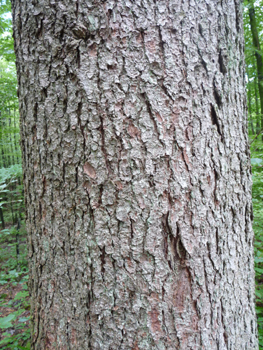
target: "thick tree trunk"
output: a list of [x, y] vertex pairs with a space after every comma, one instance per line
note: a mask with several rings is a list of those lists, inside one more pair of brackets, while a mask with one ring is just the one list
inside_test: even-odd
[[253, 246], [250, 161], [248, 147], [243, 52], [243, 37], [241, 5], [238, 0], [101, 1], [13, 0], [13, 19], [19, 90], [25, 192], [29, 241], [30, 278], [33, 326], [32, 349], [154, 350], [195, 349], [257, 349], [257, 331], [254, 302]]

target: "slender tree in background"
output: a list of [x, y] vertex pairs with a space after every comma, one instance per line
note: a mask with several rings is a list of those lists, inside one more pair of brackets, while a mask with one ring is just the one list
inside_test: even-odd
[[[260, 103], [260, 107], [261, 115], [260, 119], [261, 123], [261, 130], [263, 130], [263, 59], [261, 50], [259, 37], [257, 24], [254, 5], [254, 0], [249, 0], [248, 2], [249, 10], [249, 14], [251, 33], [252, 35], [255, 54], [256, 59], [257, 73], [258, 87]], [[262, 136], [262, 141], [263, 139], [263, 134]]]
[[[248, 97], [248, 111], [250, 127], [253, 135], [254, 134], [255, 134], [254, 126], [253, 124], [252, 109], [252, 105], [251, 101], [252, 99], [251, 86], [252, 85], [248, 84], [248, 89], [247, 93]], [[247, 71], [248, 79], [249, 81], [249, 71]], [[256, 129], [258, 133], [260, 131]]]
[[251, 223], [251, 180], [247, 133], [242, 17], [241, 3], [237, 0], [155, 1], [54, 1], [12, 0], [19, 93], [25, 193], [27, 212], [27, 228], [29, 236], [30, 284], [32, 299], [32, 349], [101, 349], [105, 350], [210, 349], [258, 349], [254, 301], [253, 238]]
[[[259, 133], [261, 129], [260, 124], [261, 120], [261, 116], [259, 106], [258, 90], [257, 77], [255, 77], [254, 80], [254, 89], [255, 95], [254, 100], [255, 98], [255, 103], [256, 121], [256, 129], [257, 133]], [[253, 69], [256, 73], [255, 64], [253, 64]]]
[[13, 46], [12, 31], [12, 24], [10, 16], [6, 16], [11, 10], [11, 4], [9, 0], [0, 1], [0, 156], [0, 168], [4, 167], [7, 168], [15, 164], [21, 163], [21, 157], [20, 150], [18, 146], [19, 125], [18, 124], [19, 116], [17, 111], [18, 107], [17, 94], [17, 82], [15, 68], [15, 58]]

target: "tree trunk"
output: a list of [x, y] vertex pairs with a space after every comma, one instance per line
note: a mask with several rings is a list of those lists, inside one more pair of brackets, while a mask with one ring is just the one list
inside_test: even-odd
[[32, 300], [32, 349], [154, 350], [195, 349], [257, 349], [257, 328], [254, 307], [254, 285], [250, 158], [248, 147], [241, 3], [237, 1], [205, 0], [133, 1], [97, 1], [13, 0], [13, 19], [19, 90], [25, 195], [29, 241], [30, 285]]
[[10, 153], [11, 165], [12, 165], [16, 164], [15, 160], [14, 143], [14, 129], [12, 127], [12, 118], [11, 111], [9, 108], [9, 137], [10, 149]]
[[1, 206], [0, 208], [0, 217], [2, 229], [5, 229], [5, 223], [4, 219], [3, 210]]
[[0, 140], [1, 156], [0, 161], [1, 167], [6, 167], [5, 165], [5, 161], [4, 144], [4, 134], [3, 129], [4, 131], [4, 126], [3, 117], [1, 111], [0, 112]]
[[247, 66], [247, 73], [249, 84], [247, 85], [248, 93], [248, 118], [250, 126], [251, 134], [254, 135], [255, 133], [254, 126], [253, 122], [254, 122], [252, 113], [251, 98], [252, 100], [251, 93], [251, 86], [250, 81], [249, 70]]
[[19, 143], [19, 135], [17, 131], [16, 119], [17, 117], [17, 112], [18, 111], [14, 110], [14, 131], [15, 129], [14, 138], [14, 145], [16, 156], [16, 164], [22, 163], [21, 162], [20, 150]]
[[[259, 39], [257, 26], [255, 12], [254, 4], [254, 0], [248, 0], [249, 4], [249, 13], [251, 32], [253, 40], [253, 44], [255, 49], [255, 54], [257, 65], [257, 70], [258, 84], [260, 103], [261, 111], [261, 115], [260, 119], [261, 123], [261, 129], [263, 129], [263, 58], [261, 52], [260, 43]], [[263, 134], [262, 136], [262, 141], [263, 139]]]
[[[258, 90], [257, 76], [255, 76], [254, 79], [254, 84], [255, 98], [256, 116], [256, 129], [257, 133], [259, 133], [261, 129], [260, 127], [261, 115], [259, 107]], [[255, 69], [255, 65], [253, 61], [253, 69]]]

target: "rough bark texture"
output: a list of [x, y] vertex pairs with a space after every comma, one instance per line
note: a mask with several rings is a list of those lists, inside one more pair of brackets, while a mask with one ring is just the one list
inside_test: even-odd
[[153, 350], [195, 349], [224, 350], [258, 349], [254, 297], [253, 246], [250, 163], [247, 138], [241, 3], [237, 0], [125, 0], [121, 1], [63, 0], [13, 0], [14, 33], [18, 75], [25, 191], [29, 240], [30, 277], [33, 325], [32, 349]]

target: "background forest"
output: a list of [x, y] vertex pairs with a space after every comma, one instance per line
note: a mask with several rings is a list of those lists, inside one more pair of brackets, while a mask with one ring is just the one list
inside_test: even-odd
[[[27, 287], [26, 231], [24, 221], [24, 210], [21, 157], [19, 142], [19, 121], [15, 59], [13, 47], [11, 15], [11, 6], [9, 0], [0, 0], [0, 252], [0, 349], [30, 349], [30, 332], [29, 317], [30, 313], [29, 298]], [[255, 250], [256, 296], [256, 309], [258, 321], [260, 349], [263, 349], [263, 0], [246, 0], [243, 5], [244, 11], [245, 49], [247, 93], [249, 135], [251, 150], [251, 160], [253, 176], [253, 200], [254, 216]]]

